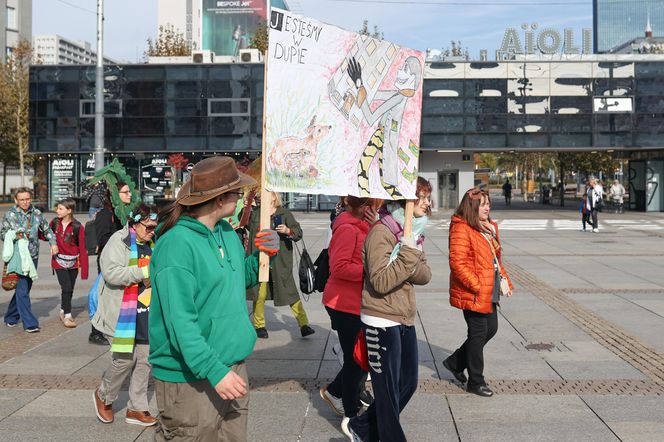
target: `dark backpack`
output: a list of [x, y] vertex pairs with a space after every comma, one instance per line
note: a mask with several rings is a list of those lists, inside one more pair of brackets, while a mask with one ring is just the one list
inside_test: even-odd
[[96, 231], [94, 221], [93, 219], [85, 224], [85, 245], [88, 255], [96, 255], [97, 242]]
[[314, 263], [315, 270], [314, 273], [314, 286], [315, 290], [322, 293], [328, 280], [330, 275], [329, 260], [329, 255], [327, 247], [321, 251]]
[[300, 260], [298, 270], [300, 290], [301, 290], [303, 294], [311, 294], [315, 289], [315, 277], [314, 275], [315, 269], [312, 261], [304, 243], [302, 245], [302, 249], [301, 253], [295, 241], [295, 247], [300, 257]]
[[[78, 221], [74, 219], [72, 220], [73, 236], [73, 241], [70, 242], [78, 247], [78, 241], [81, 225], [82, 224]], [[55, 235], [59, 227], [60, 223], [60, 219], [56, 217], [52, 222], [52, 230]]]

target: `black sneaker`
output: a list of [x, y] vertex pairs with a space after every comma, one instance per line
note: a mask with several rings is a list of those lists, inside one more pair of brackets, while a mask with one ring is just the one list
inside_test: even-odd
[[364, 390], [360, 392], [359, 396], [360, 402], [361, 402], [363, 406], [368, 408], [374, 400], [373, 396], [369, 390]]
[[101, 334], [93, 332], [90, 332], [88, 342], [91, 344], [104, 346], [108, 346], [109, 344], [106, 338]]
[[300, 328], [302, 338], [303, 337], [305, 337], [311, 335], [315, 333], [315, 330], [313, 329], [308, 325], [305, 325]]
[[255, 330], [258, 338], [265, 339], [267, 339], [269, 336], [268, 332], [265, 327], [260, 327], [262, 328], [256, 328]]

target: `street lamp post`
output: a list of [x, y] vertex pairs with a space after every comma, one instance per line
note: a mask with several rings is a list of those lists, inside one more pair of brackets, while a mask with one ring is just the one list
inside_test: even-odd
[[103, 0], [97, 0], [97, 56], [96, 71], [95, 94], [95, 146], [94, 155], [95, 171], [101, 170], [104, 166], [104, 76], [103, 53]]

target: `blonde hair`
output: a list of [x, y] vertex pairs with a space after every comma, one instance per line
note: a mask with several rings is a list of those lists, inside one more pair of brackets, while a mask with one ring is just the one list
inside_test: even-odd
[[274, 207], [281, 207], [283, 203], [282, 201], [281, 194], [277, 192], [272, 192], [271, 190], [270, 193], [272, 197], [273, 198], [272, 203]]

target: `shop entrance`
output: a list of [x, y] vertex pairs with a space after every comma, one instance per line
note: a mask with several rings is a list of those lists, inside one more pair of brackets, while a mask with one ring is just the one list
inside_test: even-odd
[[458, 170], [444, 170], [442, 171], [438, 171], [438, 207], [441, 209], [455, 209], [458, 205]]

